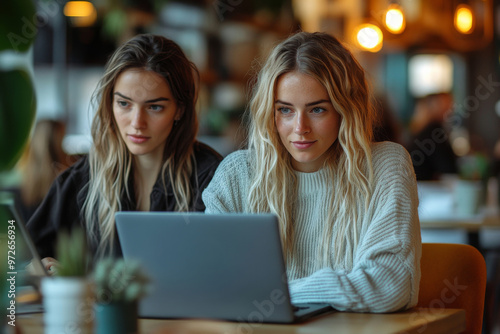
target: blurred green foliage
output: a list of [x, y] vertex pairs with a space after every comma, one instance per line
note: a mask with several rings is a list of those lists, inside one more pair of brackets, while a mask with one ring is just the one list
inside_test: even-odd
[[104, 19], [103, 26], [103, 35], [111, 40], [115, 40], [119, 38], [119, 37], [123, 32], [126, 28], [127, 22], [127, 16], [126, 11], [122, 8], [114, 8], [109, 11], [106, 15]]
[[28, 50], [35, 38], [36, 34], [36, 15], [34, 3], [30, 0], [18, 0], [14, 1], [2, 1], [0, 12], [0, 51], [7, 50], [14, 50], [18, 52], [24, 52]]
[[459, 175], [460, 179], [477, 181], [487, 179], [489, 170], [489, 162], [487, 156], [481, 153], [474, 153], [459, 158], [457, 162], [458, 162]]
[[0, 171], [8, 170], [12, 168], [20, 157], [30, 133], [35, 118], [36, 108], [35, 91], [29, 75], [25, 70], [16, 70], [9, 71], [0, 71], [0, 156]]
[[[3, 69], [0, 73], [0, 171], [11, 169], [19, 157], [30, 132], [34, 119], [36, 107], [34, 89], [30, 78], [27, 72], [21, 69]], [[36, 36], [37, 31], [36, 24], [33, 20], [37, 19], [33, 0], [17, 0], [15, 1], [2, 1], [0, 5], [0, 53], [7, 52], [17, 52], [20, 56], [30, 48]], [[2, 247], [0, 263], [0, 318], [0, 332], [4, 331], [4, 325], [7, 320], [6, 278], [7, 272], [7, 253]], [[6, 245], [6, 241], [8, 218], [5, 212], [0, 212], [0, 225], [2, 229], [0, 233], [0, 245]], [[4, 64], [0, 63], [0, 68], [5, 68]]]
[[[18, 68], [6, 69], [6, 64], [0, 64], [2, 69], [0, 73], [0, 172], [11, 169], [19, 158], [29, 135], [35, 118], [36, 106], [34, 88], [29, 75], [25, 70]], [[15, 52], [21, 57], [31, 46], [36, 36], [38, 20], [33, 1], [29, 0], [18, 0], [14, 1], [2, 1], [0, 12], [0, 52]]]
[[74, 228], [71, 232], [63, 231], [59, 233], [56, 246], [57, 258], [59, 262], [56, 274], [62, 277], [85, 277], [88, 272], [89, 261], [90, 257], [88, 252], [86, 235], [83, 228]]
[[145, 296], [148, 290], [149, 277], [145, 274], [143, 269], [138, 261], [112, 258], [106, 258], [100, 260], [96, 265], [93, 276], [97, 293], [97, 302], [105, 304], [115, 302], [134, 302]]

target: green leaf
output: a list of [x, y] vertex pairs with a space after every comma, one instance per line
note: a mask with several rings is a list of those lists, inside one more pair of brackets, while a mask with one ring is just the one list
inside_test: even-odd
[[35, 118], [36, 108], [36, 100], [35, 91], [28, 73], [23, 70], [13, 70], [11, 71], [0, 71], [0, 171], [8, 170], [13, 167], [21, 155], [30, 133]]
[[[43, 21], [39, 22], [37, 18], [34, 4], [32, 0], [18, 0], [12, 1], [6, 0], [1, 2], [0, 9], [0, 51], [5, 50], [14, 50], [20, 52], [24, 52], [28, 50], [35, 38], [38, 29], [38, 25], [47, 23]], [[41, 16], [46, 17], [51, 13], [45, 12], [40, 14]]]
[[65, 232], [61, 232], [58, 237], [56, 248], [57, 256], [59, 263], [57, 270], [57, 276], [74, 277], [83, 277], [87, 275], [89, 257], [86, 240], [86, 235], [82, 228], [74, 228], [71, 233]]

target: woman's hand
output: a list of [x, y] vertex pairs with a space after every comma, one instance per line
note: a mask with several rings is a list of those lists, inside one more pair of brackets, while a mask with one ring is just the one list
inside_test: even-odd
[[46, 257], [41, 260], [42, 262], [42, 264], [49, 275], [51, 276], [55, 275], [57, 271], [57, 267], [59, 266], [59, 262], [55, 259], [51, 257]]
[[[57, 273], [57, 268], [59, 264], [59, 262], [55, 259], [51, 257], [46, 257], [41, 260], [43, 266], [46, 272], [51, 276], [55, 275], [56, 271]], [[40, 272], [40, 268], [39, 265], [35, 267], [33, 264], [33, 260], [26, 266], [26, 270], [30, 275], [35, 276], [43, 275], [44, 274]]]

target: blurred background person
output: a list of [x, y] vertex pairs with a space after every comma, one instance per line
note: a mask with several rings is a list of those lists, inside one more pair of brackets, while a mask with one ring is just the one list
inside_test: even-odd
[[66, 131], [66, 126], [65, 122], [59, 120], [43, 119], [38, 121], [35, 126], [30, 140], [18, 165], [20, 176], [20, 182], [19, 186], [9, 189], [14, 195], [16, 205], [24, 221], [28, 221], [31, 216], [40, 204], [57, 175], [71, 165], [74, 160], [63, 151], [62, 144]]
[[386, 98], [381, 96], [376, 98], [374, 105], [376, 112], [376, 119], [374, 127], [373, 135], [374, 135], [373, 141], [376, 142], [391, 141], [397, 143], [402, 144], [402, 128], [401, 124], [399, 120], [393, 111], [390, 107], [388, 102]]
[[493, 155], [493, 161], [492, 165], [493, 175], [495, 175], [497, 179], [497, 190], [496, 188], [497, 194], [497, 204], [500, 209], [500, 139], [496, 142]]
[[411, 135], [411, 139], [407, 147], [411, 156], [416, 175], [418, 180], [436, 180], [440, 178], [442, 174], [457, 174], [457, 158], [453, 150], [449, 140], [449, 135], [444, 123], [446, 117], [452, 111], [453, 103], [453, 98], [451, 94], [447, 92], [430, 94], [418, 100], [409, 127]]

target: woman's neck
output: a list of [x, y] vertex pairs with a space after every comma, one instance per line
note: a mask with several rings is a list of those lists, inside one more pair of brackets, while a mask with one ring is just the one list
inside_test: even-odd
[[161, 168], [161, 159], [148, 156], [136, 156], [134, 160], [134, 176], [137, 210], [142, 211], [150, 211], [150, 195]]

